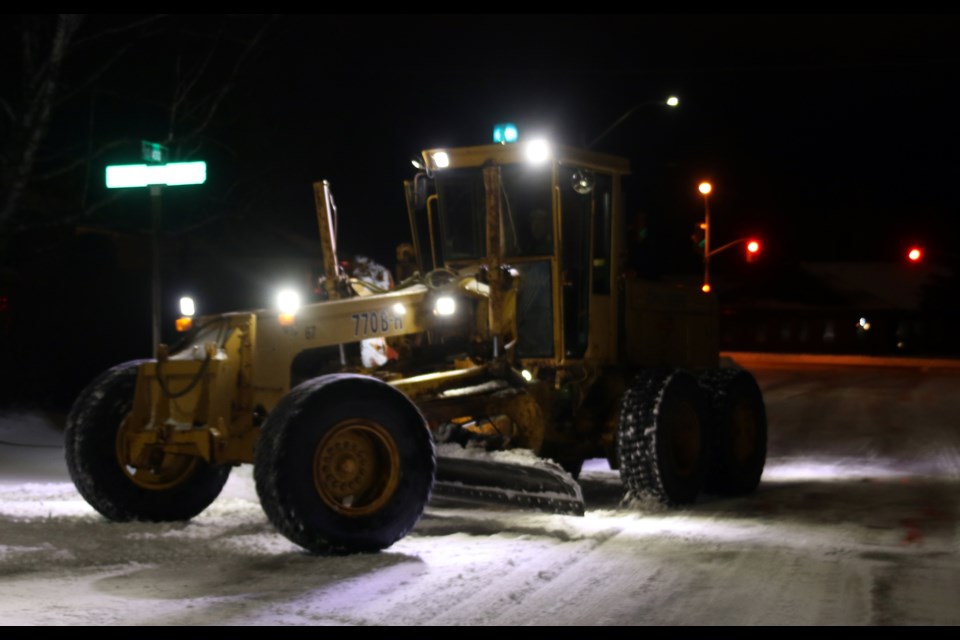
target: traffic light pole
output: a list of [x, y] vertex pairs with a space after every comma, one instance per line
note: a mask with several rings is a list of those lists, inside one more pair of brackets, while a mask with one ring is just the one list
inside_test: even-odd
[[710, 258], [712, 254], [710, 247], [710, 219], [708, 199], [708, 194], [704, 193], [705, 216], [704, 223], [704, 278], [703, 287], [704, 291], [710, 291]]

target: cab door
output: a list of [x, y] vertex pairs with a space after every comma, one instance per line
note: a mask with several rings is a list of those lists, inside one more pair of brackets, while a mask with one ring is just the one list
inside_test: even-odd
[[561, 252], [559, 275], [561, 287], [563, 356], [565, 360], [582, 360], [595, 345], [605, 339], [602, 335], [591, 336], [591, 324], [599, 323], [593, 328], [595, 332], [607, 324], [600, 316], [609, 311], [611, 290], [612, 177], [608, 174], [596, 173], [585, 168], [561, 164], [558, 169], [557, 188], [560, 194]]

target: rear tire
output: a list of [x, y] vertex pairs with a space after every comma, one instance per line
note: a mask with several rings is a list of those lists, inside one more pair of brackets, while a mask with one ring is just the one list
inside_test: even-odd
[[767, 447], [767, 421], [762, 394], [752, 374], [743, 369], [730, 368], [709, 370], [700, 376], [698, 382], [705, 392], [710, 408], [712, 428], [712, 443], [711, 460], [703, 491], [717, 495], [734, 496], [743, 495], [753, 492], [759, 484], [765, 464]]
[[331, 374], [307, 381], [288, 392], [265, 421], [255, 455], [254, 477], [263, 509], [274, 526], [290, 540], [313, 553], [330, 554], [377, 551], [388, 547], [408, 533], [419, 519], [429, 499], [436, 470], [436, 456], [432, 437], [422, 414], [403, 393], [372, 377], [351, 374]]
[[144, 470], [125, 465], [119, 459], [118, 440], [122, 423], [131, 410], [139, 366], [146, 360], [128, 362], [114, 367], [100, 375], [78, 396], [69, 413], [65, 433], [65, 454], [68, 471], [78, 491], [91, 506], [112, 521], [142, 520], [157, 522], [187, 520], [199, 514], [217, 498], [229, 476], [230, 466], [215, 467], [198, 457], [167, 454], [156, 470]]
[[708, 439], [709, 435], [705, 399], [692, 374], [677, 370], [649, 370], [638, 375], [623, 397], [617, 439], [617, 452], [622, 480], [630, 495], [637, 497], [649, 496], [664, 504], [675, 506], [694, 502], [702, 485], [707, 468]]

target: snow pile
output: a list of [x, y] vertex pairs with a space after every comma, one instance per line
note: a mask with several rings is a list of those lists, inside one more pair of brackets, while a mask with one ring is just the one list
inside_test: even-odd
[[455, 443], [436, 444], [436, 451], [438, 456], [456, 459], [467, 459], [523, 466], [549, 470], [566, 476], [573, 482], [572, 477], [556, 462], [548, 458], [539, 456], [529, 449], [517, 448], [513, 449], [488, 451], [480, 446], [472, 445], [464, 447]]
[[550, 459], [540, 457], [528, 449], [512, 449], [504, 451], [489, 451], [477, 446], [464, 447], [455, 443], [444, 443], [436, 445], [437, 455], [449, 458], [471, 459], [505, 463], [542, 468], [559, 469], [559, 465]]

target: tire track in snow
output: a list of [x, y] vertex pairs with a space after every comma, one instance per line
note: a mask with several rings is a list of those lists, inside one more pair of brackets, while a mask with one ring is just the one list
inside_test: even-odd
[[[617, 529], [608, 529], [571, 539], [564, 529], [553, 533], [542, 529], [535, 533], [514, 533], [508, 526], [501, 528], [499, 533], [478, 538], [460, 535], [441, 544], [464, 549], [464, 554], [457, 554], [455, 571], [424, 595], [417, 595], [415, 602], [401, 601], [389, 619], [404, 620], [404, 610], [411, 605], [420, 610], [413, 622], [417, 624], [438, 625], [462, 624], [466, 625], [503, 624], [505, 612], [520, 612], [521, 624], [553, 624], [549, 617], [530, 616], [528, 601], [541, 590], [579, 565], [595, 549], [617, 533]], [[428, 566], [435, 561], [429, 556], [421, 556]], [[424, 606], [434, 609], [428, 617], [424, 617]], [[444, 561], [438, 557], [435, 562]]]

